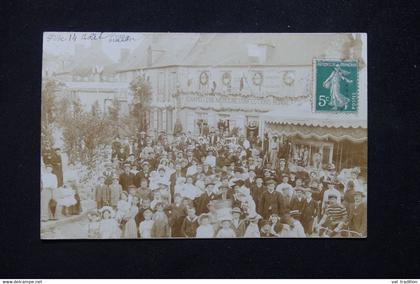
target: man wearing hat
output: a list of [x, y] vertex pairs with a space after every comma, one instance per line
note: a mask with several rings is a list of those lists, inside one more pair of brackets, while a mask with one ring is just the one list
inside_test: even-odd
[[57, 177], [58, 187], [64, 186], [63, 185], [63, 170], [62, 166], [61, 149], [59, 148], [55, 148], [51, 160], [51, 164], [53, 168], [52, 173], [56, 175]]
[[104, 170], [103, 174], [105, 178], [105, 184], [109, 186], [110, 185], [113, 183], [113, 174], [114, 176], [112, 169], [112, 163], [108, 162], [106, 163], [105, 164], [105, 172]]
[[272, 178], [271, 180], [266, 181], [267, 189], [262, 195], [259, 208], [262, 215], [264, 219], [268, 219], [271, 215], [271, 214], [276, 213], [282, 215], [285, 209], [283, 197], [282, 196], [279, 192], [275, 191], [275, 182]]
[[326, 183], [328, 188], [324, 191], [323, 196], [323, 200], [322, 204], [323, 208], [325, 208], [328, 202], [328, 196], [333, 195], [335, 195], [337, 200], [337, 204], [341, 204], [341, 194], [335, 187], [337, 184], [335, 180], [333, 180], [329, 179], [324, 182]]
[[124, 171], [119, 177], [119, 182], [122, 187], [122, 190], [126, 192], [128, 192], [128, 186], [134, 184], [134, 175], [130, 172], [131, 168], [130, 164], [128, 163], [126, 164], [124, 164]]
[[213, 200], [215, 200], [219, 198], [213, 191], [213, 190], [215, 183], [211, 181], [208, 181], [205, 186], [205, 191], [198, 197], [194, 199], [194, 207], [195, 205], [197, 215], [200, 215], [204, 213], [208, 213], [209, 212], [208, 207], [209, 202]]
[[257, 177], [255, 180], [255, 184], [252, 184], [250, 188], [251, 195], [256, 205], [256, 208], [257, 212], [260, 212], [260, 202], [263, 194], [266, 190], [266, 188], [264, 185], [262, 177]]
[[97, 208], [100, 209], [104, 206], [109, 204], [110, 200], [110, 190], [109, 186], [105, 185], [105, 177], [103, 176], [99, 176], [98, 179], [98, 183], [95, 188], [95, 200], [97, 204]]
[[346, 208], [342, 205], [338, 203], [338, 199], [336, 194], [330, 194], [327, 196], [328, 202], [324, 214], [319, 223], [319, 226], [324, 227], [319, 230], [319, 235], [322, 237], [325, 233], [329, 236], [332, 237], [338, 234], [338, 233], [344, 226], [346, 222], [348, 217]]
[[289, 225], [289, 231], [287, 235], [288, 237], [293, 238], [304, 238], [306, 237], [303, 226], [299, 220], [297, 220], [297, 217], [300, 216], [300, 212], [296, 210], [293, 210], [288, 213], [284, 214], [282, 217], [282, 223]]
[[308, 237], [312, 235], [313, 229], [313, 225], [314, 221], [318, 214], [318, 203], [313, 199], [312, 198], [312, 192], [310, 188], [304, 188], [304, 192], [305, 196], [303, 207], [301, 213], [300, 220], [303, 226], [305, 232]]
[[[292, 198], [290, 205], [290, 209], [293, 210], [297, 210], [301, 215], [304, 205], [305, 201], [304, 194], [304, 189], [301, 187], [296, 187], [295, 190], [296, 195]], [[300, 221], [300, 214], [296, 219]]]
[[146, 133], [143, 131], [142, 130], [139, 134], [138, 139], [138, 146], [139, 148], [138, 150], [141, 154], [141, 152], [144, 148], [146, 145]]
[[145, 180], [147, 181], [147, 185], [149, 185], [150, 171], [150, 165], [148, 161], [143, 161], [142, 164], [142, 170], [140, 172], [139, 176], [140, 180]]
[[365, 237], [367, 234], [367, 208], [366, 203], [362, 200], [365, 196], [364, 192], [357, 190], [354, 193], [354, 206], [349, 207], [349, 229], [358, 233]]
[[278, 177], [282, 177], [284, 173], [285, 174], [289, 174], [289, 171], [286, 164], [286, 160], [284, 158], [280, 158], [279, 161], [279, 166], [276, 170], [276, 174]]
[[330, 163], [327, 168], [327, 170], [328, 171], [324, 172], [324, 176], [321, 178], [322, 182], [326, 183], [328, 182], [335, 181], [337, 178], [336, 168], [334, 164], [332, 163]]

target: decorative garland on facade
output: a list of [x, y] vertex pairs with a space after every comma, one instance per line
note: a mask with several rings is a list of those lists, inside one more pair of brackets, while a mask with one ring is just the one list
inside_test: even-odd
[[367, 130], [362, 128], [353, 128], [331, 127], [310, 126], [304, 125], [292, 125], [287, 123], [280, 125], [266, 125], [266, 129], [270, 129], [270, 132], [274, 135], [297, 135], [305, 139], [314, 138], [321, 140], [324, 139], [330, 139], [338, 141], [349, 140], [355, 143], [362, 143], [367, 141]]
[[225, 98], [232, 97], [236, 98], [241, 97], [239, 98], [255, 99], [259, 99], [272, 98], [277, 101], [283, 101], [292, 103], [295, 102], [310, 98], [310, 95], [300, 96], [286, 96], [278, 97], [280, 96], [270, 95], [260, 96], [251, 94], [233, 93], [226, 94], [222, 93], [217, 93], [217, 92], [213, 94], [209, 93], [208, 94], [204, 94], [200, 92], [180, 92], [178, 93], [173, 95], [173, 97], [184, 96], [189, 95], [202, 97], [205, 96], [213, 97], [217, 96]]
[[283, 82], [288, 86], [292, 86], [295, 80], [294, 76], [294, 72], [290, 71], [288, 71], [283, 74]]
[[207, 85], [209, 80], [209, 77], [208, 72], [204, 71], [202, 72], [201, 73], [199, 78], [200, 80], [200, 84], [203, 85]]
[[261, 86], [263, 82], [263, 74], [260, 72], [255, 72], [252, 78], [252, 80], [253, 84], [257, 86]]
[[222, 77], [222, 81], [223, 85], [227, 86], [228, 88], [231, 84], [231, 74], [228, 72], [224, 72], [226, 73], [223, 73]]

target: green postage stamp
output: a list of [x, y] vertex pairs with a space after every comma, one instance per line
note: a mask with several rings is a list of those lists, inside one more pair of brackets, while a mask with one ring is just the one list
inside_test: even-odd
[[314, 79], [314, 112], [338, 112], [349, 113], [358, 111], [358, 62], [354, 60], [326, 59], [314, 59], [313, 65]]

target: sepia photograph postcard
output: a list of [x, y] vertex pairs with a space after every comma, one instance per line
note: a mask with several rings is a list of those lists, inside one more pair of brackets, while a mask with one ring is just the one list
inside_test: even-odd
[[222, 238], [367, 238], [367, 35], [363, 33], [114, 33], [92, 32], [43, 32], [40, 191], [40, 236], [42, 240], [89, 239], [203, 239]]

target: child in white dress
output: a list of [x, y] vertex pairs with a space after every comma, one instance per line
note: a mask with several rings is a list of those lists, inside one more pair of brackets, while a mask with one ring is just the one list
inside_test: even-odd
[[210, 219], [208, 214], [203, 214], [199, 217], [198, 222], [200, 225], [197, 229], [196, 234], [196, 238], [213, 238], [215, 233], [214, 230], [213, 226], [210, 222]]
[[107, 239], [120, 238], [121, 234], [117, 221], [113, 218], [114, 212], [114, 210], [109, 206], [105, 206], [101, 209], [102, 219], [100, 222], [99, 229], [99, 235], [101, 239]]
[[150, 209], [146, 209], [143, 214], [145, 219], [145, 220], [141, 222], [139, 226], [139, 230], [140, 238], [151, 238], [151, 233], [154, 222], [152, 219], [153, 213]]

